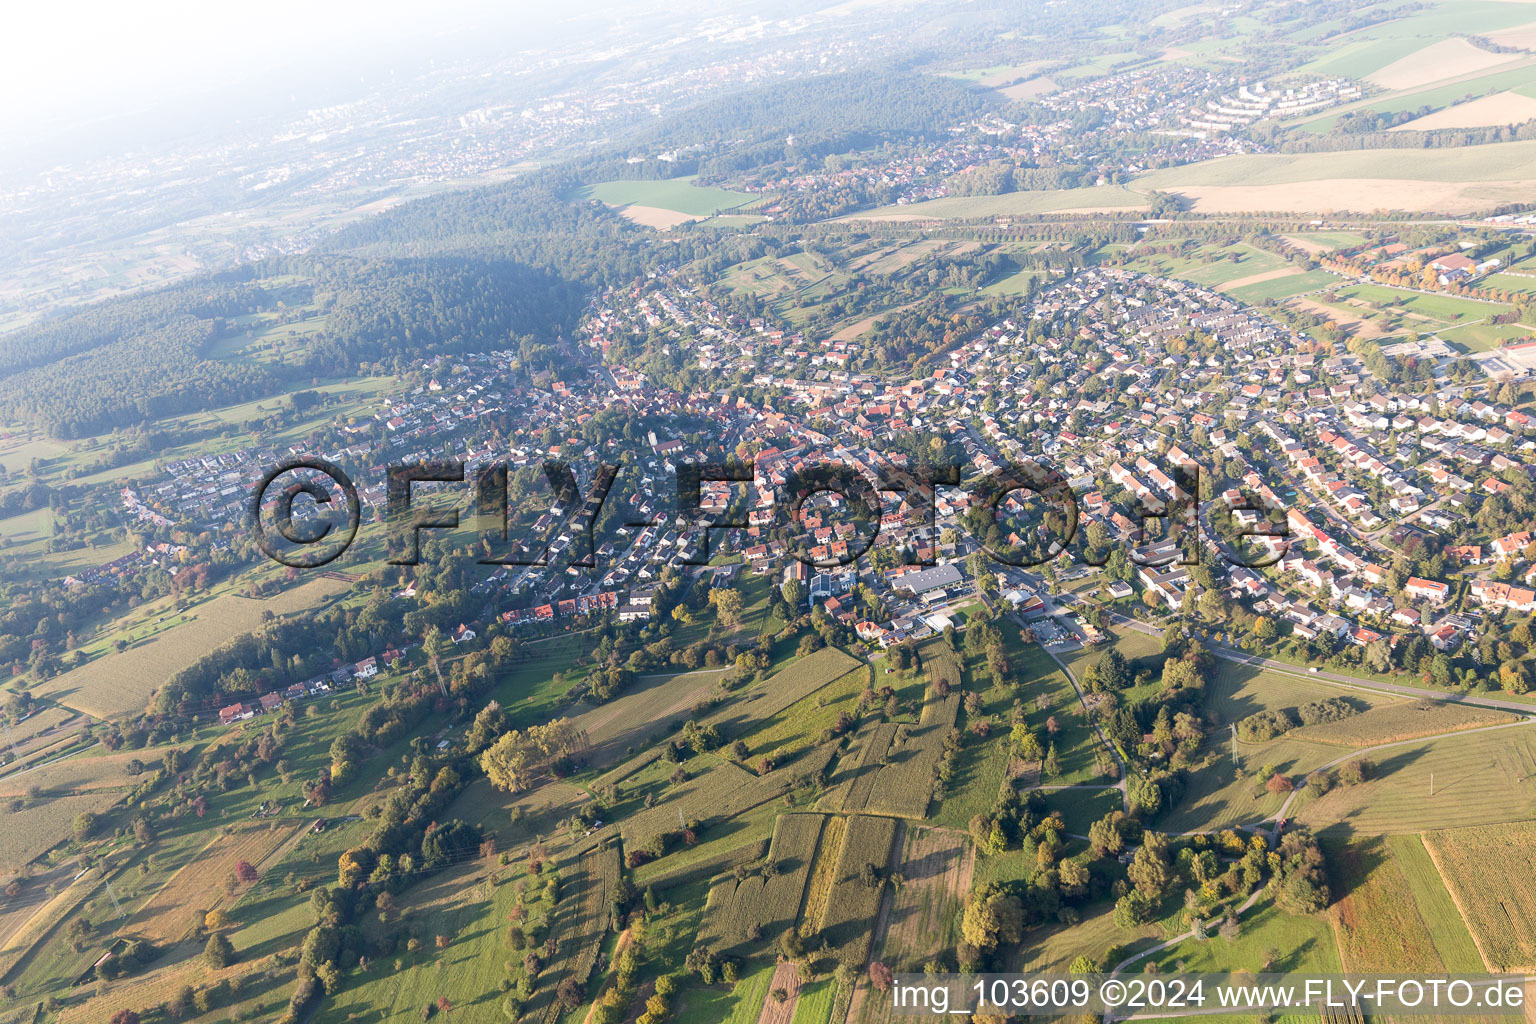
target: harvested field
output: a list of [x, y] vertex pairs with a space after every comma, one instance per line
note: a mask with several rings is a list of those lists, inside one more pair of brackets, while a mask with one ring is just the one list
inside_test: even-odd
[[198, 956], [171, 967], [142, 976], [115, 981], [104, 992], [83, 1002], [65, 1006], [56, 1017], [59, 1024], [105, 1024], [119, 1011], [127, 1009], [139, 1012], [159, 1004], [183, 985], [201, 988], [223, 980], [252, 973], [252, 965], [238, 962], [219, 971], [207, 966]]
[[733, 874], [724, 876], [710, 889], [709, 912], [699, 933], [699, 940], [717, 951], [747, 956], [762, 942], [771, 942], [797, 922], [826, 817], [819, 814], [785, 814], [777, 818], [767, 858], [758, 871], [738, 880]]
[[1339, 721], [1302, 727], [1289, 734], [1296, 739], [1349, 746], [1366, 746], [1416, 738], [1514, 721], [1516, 716], [1497, 710], [1439, 701], [1409, 701], [1373, 707], [1361, 713]]
[[1530, 51], [1536, 52], [1536, 21], [1526, 24], [1487, 33], [1488, 38], [1499, 45], [1510, 46]]
[[[100, 879], [99, 871], [87, 870], [76, 880], [74, 866], [69, 866], [36, 876], [25, 882], [23, 892], [16, 898], [0, 904], [0, 979], [4, 978], [13, 965], [51, 928], [59, 923], [94, 890]], [[55, 882], [62, 887], [52, 899], [46, 898], [47, 885]]]
[[[776, 965], [767, 996], [764, 1000], [757, 1020], [759, 1024], [791, 1024], [795, 1018], [801, 986], [797, 964], [785, 961]], [[782, 1000], [776, 996], [779, 991], [785, 995]]]
[[1053, 79], [1042, 76], [996, 90], [1003, 96], [1009, 100], [1015, 102], [1030, 100], [1056, 91], [1059, 87]]
[[54, 707], [46, 707], [30, 716], [25, 720], [9, 727], [8, 741], [16, 745], [19, 751], [25, 753], [31, 741], [51, 731], [75, 721], [78, 716], [64, 708]]
[[842, 327], [831, 336], [832, 341], [853, 341], [868, 331], [879, 321], [886, 316], [898, 313], [910, 307], [913, 303], [908, 303], [883, 310], [850, 323]]
[[200, 854], [174, 875], [123, 923], [123, 930], [163, 945], [174, 944], [200, 925], [200, 915], [226, 901], [224, 883], [233, 877], [237, 862], [247, 861], [261, 871], [264, 864], [303, 828], [301, 822], [287, 821], [245, 827], [228, 836], [219, 835], [202, 850]]
[[126, 764], [132, 760], [155, 762], [155, 755], [140, 751], [96, 756], [72, 756], [26, 771], [0, 777], [0, 797], [21, 795], [33, 786], [38, 786], [47, 797], [75, 795], [106, 789], [123, 789], [132, 785], [135, 779], [126, 772]]
[[1218, 290], [1227, 291], [1249, 285], [1259, 284], [1285, 277], [1297, 276], [1303, 272], [1298, 268], [1293, 266], [1279, 268], [1234, 279], [1220, 285]]
[[958, 936], [958, 923], [965, 893], [970, 889], [975, 856], [967, 837], [955, 831], [917, 827], [908, 829], [900, 870], [905, 881], [893, 894], [881, 957], [894, 971], [920, 971], [925, 962], [947, 950]]
[[1529, 971], [1536, 967], [1536, 822], [1525, 821], [1492, 827], [1460, 828], [1425, 833], [1424, 841], [1489, 968], [1496, 971]]
[[[0, 895], [0, 959], [9, 948], [9, 940], [27, 927], [33, 917], [45, 913], [48, 905], [56, 902], [69, 886], [78, 869], [76, 865], [61, 865], [50, 870], [40, 871], [30, 877], [14, 876], [0, 877], [0, 889], [14, 881], [21, 882], [21, 891], [14, 897]], [[52, 897], [48, 896], [50, 886], [55, 887], [58, 894]]]
[[1387, 90], [1417, 88], [1445, 79], [1478, 72], [1518, 59], [1517, 54], [1498, 54], [1479, 48], [1461, 37], [1441, 40], [1412, 53], [1366, 76], [1366, 80]]
[[1149, 172], [1131, 183], [1137, 189], [1154, 188], [1185, 195], [1200, 212], [1233, 212], [1259, 210], [1306, 212], [1399, 210], [1462, 213], [1529, 197], [1536, 175], [1531, 170], [1536, 142], [1519, 141], [1453, 149], [1418, 151], [1407, 164], [1400, 150], [1382, 149], [1300, 154], [1271, 154], [1225, 157]]
[[892, 845], [899, 833], [900, 825], [895, 819], [868, 815], [849, 817], [832, 887], [821, 923], [821, 931], [829, 942], [832, 957], [858, 971], [867, 962], [875, 923], [885, 888], [884, 881], [872, 886], [862, 880], [866, 866], [874, 866], [882, 879], [886, 876]]
[[1536, 99], [1511, 91], [1505, 91], [1454, 105], [1390, 129], [1394, 131], [1420, 131], [1518, 124], [1536, 117]]
[[121, 792], [99, 790], [80, 795], [50, 798], [18, 811], [5, 811], [5, 828], [0, 835], [0, 871], [15, 872], [57, 844], [71, 837], [74, 817], [83, 812], [103, 813], [124, 796]]
[[1517, 201], [1536, 190], [1536, 178], [1494, 182], [1446, 182], [1383, 178], [1330, 178], [1298, 183], [1246, 186], [1188, 186], [1169, 189], [1190, 199], [1195, 210], [1205, 213], [1233, 213], [1261, 211], [1325, 213], [1348, 211], [1366, 213], [1382, 210], [1466, 214]]
[[1150, 204], [1145, 195], [1119, 185], [1106, 185], [1079, 189], [1026, 191], [990, 196], [959, 197], [951, 196], [917, 203], [893, 205], [866, 212], [851, 214], [838, 220], [871, 220], [916, 221], [931, 219], [977, 218], [982, 219], [1015, 215], [1126, 212], [1148, 208]]
[[280, 616], [309, 609], [350, 588], [350, 583], [322, 576], [268, 599], [260, 600], [225, 594], [197, 607], [189, 620], [124, 650], [100, 655], [84, 665], [33, 686], [32, 693], [97, 717], [110, 718], [143, 709], [161, 682], [220, 645], [259, 626], [266, 611]]
[[570, 716], [576, 725], [586, 733], [589, 745], [585, 758], [589, 764], [600, 768], [617, 762], [627, 744], [637, 745], [648, 737], [667, 732], [714, 692], [715, 685], [724, 673], [723, 669], [646, 677], [636, 682], [635, 686], [615, 699], [600, 705], [578, 704]]

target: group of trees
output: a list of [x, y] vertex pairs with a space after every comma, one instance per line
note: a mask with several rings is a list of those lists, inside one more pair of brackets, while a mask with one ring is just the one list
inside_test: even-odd
[[483, 840], [479, 827], [458, 820], [440, 821], [441, 815], [467, 782], [474, 764], [453, 753], [435, 757], [419, 751], [411, 758], [408, 772], [379, 808], [375, 826], [364, 842], [345, 851], [338, 859], [338, 884], [313, 890], [310, 903], [316, 920], [301, 944], [297, 980], [284, 1021], [294, 1021], [321, 992], [334, 993], [341, 986], [344, 974], [364, 955], [382, 955], [394, 946], [393, 936], [372, 942], [356, 923], [360, 914], [397, 894], [428, 873], [477, 853]]
[[570, 720], [562, 718], [548, 723], [530, 725], [526, 730], [510, 730], [504, 733], [487, 749], [479, 755], [479, 765], [495, 787], [511, 792], [521, 792], [539, 775], [580, 749], [585, 742], [585, 734]]

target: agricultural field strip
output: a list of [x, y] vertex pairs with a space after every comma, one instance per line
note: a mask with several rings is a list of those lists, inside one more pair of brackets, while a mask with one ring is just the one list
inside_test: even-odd
[[1360, 973], [1394, 971], [1413, 972], [1441, 971], [1445, 969], [1419, 908], [1413, 900], [1402, 898], [1409, 886], [1383, 838], [1375, 837], [1337, 845], [1328, 851], [1330, 876], [1343, 894], [1329, 910], [1345, 971]]
[[1526, 821], [1503, 825], [1447, 829], [1424, 833], [1424, 843], [1489, 968], [1498, 971], [1529, 971], [1536, 967], [1536, 823]]
[[654, 837], [675, 831], [689, 820], [708, 822], [723, 821], [781, 795], [793, 784], [789, 772], [779, 772], [758, 776], [730, 762], [723, 762], [679, 785], [667, 799], [620, 822], [618, 828], [630, 850], [646, 846]]
[[936, 768], [943, 754], [945, 740], [956, 723], [962, 697], [958, 692], [941, 699], [931, 699], [925, 704], [917, 727], [903, 727], [905, 738], [890, 756], [896, 758], [881, 767], [862, 809], [867, 811], [921, 819], [925, 816], [931, 798]]
[[278, 827], [253, 826], [242, 829], [230, 836], [218, 835], [193, 858], [150, 895], [131, 913], [123, 928], [163, 944], [177, 941], [198, 927], [197, 912], [212, 910], [225, 900], [218, 883], [232, 876], [237, 862], [244, 860], [259, 868], [280, 854], [302, 831], [301, 822], [289, 821]]
[[[620, 878], [619, 850], [612, 846], [592, 849], [580, 855], [577, 862], [578, 869], [569, 883], [581, 886], [581, 900], [561, 899], [556, 908], [552, 931], [562, 952], [559, 973], [584, 989], [601, 951], [602, 939], [607, 930], [609, 899]], [[549, 1001], [531, 1012], [530, 1016], [547, 1024], [556, 1024], [562, 1014], [561, 1004], [554, 996], [555, 982], [542, 984], [538, 993]]]
[[836, 883], [837, 871], [846, 837], [849, 819], [835, 815], [825, 823], [814, 857], [804, 896], [800, 929], [802, 936], [808, 936], [821, 926], [831, 891]]
[[723, 876], [710, 890], [711, 913], [700, 930], [699, 940], [720, 951], [750, 944], [749, 928], [759, 928], [763, 936], [774, 937], [795, 924], [800, 914], [806, 886], [826, 818], [820, 814], [785, 814], [777, 817], [765, 865], [772, 872], [751, 874], [739, 880], [732, 875]]
[[266, 600], [224, 594], [198, 607], [197, 617], [129, 647], [127, 651], [103, 653], [86, 663], [32, 687], [34, 695], [98, 718], [108, 718], [143, 709], [153, 691], [165, 680], [212, 649], [259, 627], [267, 611], [280, 616], [304, 611], [351, 588], [348, 582], [319, 577]]
[[902, 855], [902, 874], [907, 881], [893, 892], [880, 956], [895, 970], [920, 970], [925, 962], [943, 951], [950, 931], [956, 928], [963, 894], [969, 891], [974, 867], [974, 851], [966, 835], [948, 830], [910, 826]]
[[872, 815], [858, 815], [849, 818], [836, 870], [835, 882], [828, 897], [820, 929], [829, 941], [834, 955], [839, 961], [857, 970], [867, 961], [872, 939], [872, 925], [879, 911], [885, 885], [868, 886], [861, 878], [865, 865], [872, 865], [883, 873], [900, 826], [898, 819]]
[[742, 694], [740, 698], [731, 701], [705, 719], [706, 724], [728, 725], [733, 717], [744, 713], [757, 724], [768, 720], [799, 701], [858, 667], [860, 661], [835, 648], [826, 647], [804, 658], [797, 659]]

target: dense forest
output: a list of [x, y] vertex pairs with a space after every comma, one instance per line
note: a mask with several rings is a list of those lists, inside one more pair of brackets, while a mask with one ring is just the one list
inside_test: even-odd
[[[551, 363], [547, 341], [572, 325], [587, 293], [586, 287], [548, 271], [502, 259], [368, 260], [330, 257], [272, 261], [248, 272], [306, 284], [269, 290], [256, 281], [214, 277], [139, 299], [93, 307], [57, 322], [13, 335], [0, 351], [13, 372], [0, 378], [0, 416], [34, 422], [56, 437], [73, 438], [275, 393], [289, 385], [355, 371], [361, 364], [393, 364], [437, 353], [502, 348], [522, 349], [532, 367]], [[208, 351], [216, 341], [242, 333], [234, 317], [280, 310], [295, 300], [312, 302], [326, 317], [324, 327], [300, 349], [274, 362], [211, 358]]]

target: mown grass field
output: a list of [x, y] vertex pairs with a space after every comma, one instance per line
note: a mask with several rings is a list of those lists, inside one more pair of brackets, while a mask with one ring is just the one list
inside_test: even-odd
[[1451, 971], [1477, 971], [1483, 969], [1483, 962], [1469, 931], [1420, 835], [1410, 834], [1392, 834], [1384, 838], [1396, 866], [1423, 918], [1442, 963]]
[[1252, 275], [1282, 269], [1290, 265], [1282, 257], [1244, 243], [1229, 246], [1203, 245], [1178, 255], [1151, 253], [1138, 257], [1129, 267], [1162, 276], [1179, 278], [1211, 288]]
[[143, 709], [156, 689], [168, 678], [220, 645], [259, 626], [267, 611], [280, 616], [310, 610], [345, 591], [350, 584], [327, 578], [316, 578], [270, 599], [260, 600], [225, 594], [199, 606], [191, 620], [120, 652], [108, 651], [79, 667], [32, 686], [35, 695], [101, 718], [111, 718]]
[[[500, 1013], [498, 983], [505, 974], [502, 963], [515, 957], [501, 942], [503, 923], [518, 901], [514, 885], [489, 886], [482, 879], [483, 869], [476, 865], [444, 872], [411, 891], [390, 931], [399, 939], [396, 955], [376, 960], [373, 968], [349, 978], [346, 987], [323, 1003], [315, 1019], [322, 1022], [351, 1020], [356, 1013], [377, 1021], [420, 1022], [422, 1007], [445, 995], [461, 1014], [487, 1018]], [[408, 939], [417, 938], [421, 948], [413, 953], [405, 948]], [[449, 937], [446, 949], [436, 949], [436, 935]], [[375, 920], [373, 931], [386, 930]]]
[[803, 658], [796, 658], [765, 679], [735, 694], [725, 706], [709, 715], [706, 721], [719, 727], [723, 734], [732, 738], [747, 735], [760, 724], [768, 722], [797, 703], [860, 666], [858, 661], [837, 648], [823, 648]]
[[625, 746], [636, 747], [667, 732], [711, 696], [725, 669], [710, 669], [638, 678], [631, 687], [615, 699], [596, 706], [580, 703], [574, 706], [568, 716], [586, 733], [590, 747], [586, 760], [594, 766], [601, 767], [616, 762]]
[[690, 216], [705, 216], [735, 209], [758, 199], [756, 195], [697, 185], [693, 176], [672, 179], [613, 181], [584, 186], [577, 194], [584, 199], [597, 199], [609, 205], [620, 206], [636, 205], [669, 210]]
[[1082, 919], [1075, 926], [1053, 923], [1028, 932], [1008, 963], [1008, 970], [1031, 972], [1065, 972], [1076, 957], [1086, 955], [1102, 962], [1105, 952], [1114, 947], [1129, 946], [1157, 937], [1160, 933], [1155, 923], [1145, 924], [1129, 930], [1113, 924], [1113, 900], [1103, 900], [1084, 907]]
[[1404, 327], [1420, 326], [1453, 327], [1460, 323], [1485, 319], [1506, 310], [1502, 305], [1445, 295], [1424, 293], [1374, 284], [1356, 284], [1338, 289], [1337, 295], [1344, 300], [1355, 300], [1371, 308], [1387, 310], [1394, 313], [1394, 323]]
[[[1191, 773], [1186, 793], [1174, 807], [1158, 819], [1158, 827], [1176, 831], [1227, 827], [1260, 821], [1279, 809], [1283, 799], [1265, 790], [1263, 780], [1254, 776], [1267, 765], [1294, 779], [1341, 755], [1339, 748], [1298, 738], [1294, 731], [1263, 743], [1236, 742], [1237, 762], [1233, 762], [1233, 740], [1227, 726], [1261, 710], [1292, 709], [1306, 702], [1339, 695], [1339, 689], [1307, 680], [1218, 660], [1209, 675], [1207, 706], [1219, 716], [1222, 727], [1208, 731], [1205, 746], [1210, 755], [1209, 763]], [[1359, 698], [1367, 705], [1389, 699], [1363, 693]]]
[[1423, 839], [1489, 967], [1496, 971], [1530, 970], [1536, 966], [1536, 823], [1525, 821], [1496, 827], [1444, 829], [1426, 833]]
[[[1324, 915], [1293, 916], [1280, 910], [1267, 900], [1262, 900], [1239, 917], [1240, 933], [1232, 942], [1215, 936], [1205, 940], [1189, 939], [1147, 957], [1165, 973], [1183, 970], [1194, 972], [1237, 970], [1260, 971], [1269, 950], [1277, 953], [1269, 969], [1281, 973], [1341, 974], [1342, 966], [1329, 922]], [[1141, 962], [1131, 969], [1138, 972], [1144, 969]]]
[[622, 818], [618, 826], [628, 849], [639, 849], [648, 846], [656, 836], [680, 831], [682, 822], [697, 820], [704, 824], [706, 836], [715, 827], [744, 812], [776, 798], [787, 790], [790, 780], [784, 771], [760, 777], [728, 761], [700, 767], [690, 778], [668, 788], [666, 797], [652, 807]]
[[1336, 275], [1324, 270], [1314, 270], [1291, 274], [1264, 281], [1233, 288], [1227, 292], [1236, 300], [1252, 305], [1271, 299], [1278, 300], [1337, 284], [1340, 279]]
[[745, 974], [734, 986], [691, 987], [682, 995], [673, 1019], [680, 1024], [755, 1024], [769, 990], [775, 967], [772, 963], [768, 963]]
[[[1041, 781], [1051, 785], [1100, 782], [1092, 767], [1099, 742], [1065, 673], [1040, 647], [1020, 641], [1017, 629], [1011, 626], [1002, 630], [1010, 671], [1009, 686], [969, 687], [981, 692], [982, 706], [978, 714], [963, 712], [958, 725], [964, 734], [953, 777], [941, 798], [935, 801], [928, 820], [955, 829], [966, 829], [971, 818], [990, 809], [996, 802], [1008, 771], [1011, 744], [1009, 723], [1015, 696], [1023, 700], [1027, 721], [1044, 740], [1047, 719], [1055, 716], [1060, 730], [1054, 737], [1063, 774], [1055, 779]], [[970, 728], [977, 719], [985, 719], [991, 727], [987, 737], [977, 736]], [[984, 658], [966, 666], [971, 679], [986, 665]], [[1038, 704], [1043, 699], [1046, 705], [1043, 711]]]
[[1295, 818], [1318, 829], [1332, 828], [1348, 834], [1382, 834], [1466, 825], [1479, 825], [1526, 820], [1536, 815], [1536, 729], [1513, 727], [1406, 743], [1370, 754], [1377, 770], [1374, 777], [1360, 785], [1338, 788], [1315, 800], [1301, 799]]
[[1123, 799], [1119, 789], [1109, 787], [1100, 789], [1065, 789], [1046, 792], [1046, 804], [1048, 811], [1061, 811], [1067, 831], [1079, 835], [1086, 835], [1090, 826], [1110, 812], [1123, 809]]
[[831, 979], [823, 978], [802, 987], [796, 1005], [791, 1024], [829, 1024], [833, 1009], [835, 990], [835, 984]]
[[842, 712], [855, 712], [860, 693], [869, 685], [872, 671], [868, 666], [859, 666], [845, 673], [830, 683], [763, 721], [761, 725], [741, 737], [749, 746], [748, 763], [767, 754], [780, 762], [819, 740], [822, 731], [834, 725]]
[[1022, 296], [1028, 294], [1032, 286], [1036, 286], [1043, 281], [1043, 276], [1039, 271], [1021, 270], [993, 282], [982, 289], [983, 294], [992, 295]]

